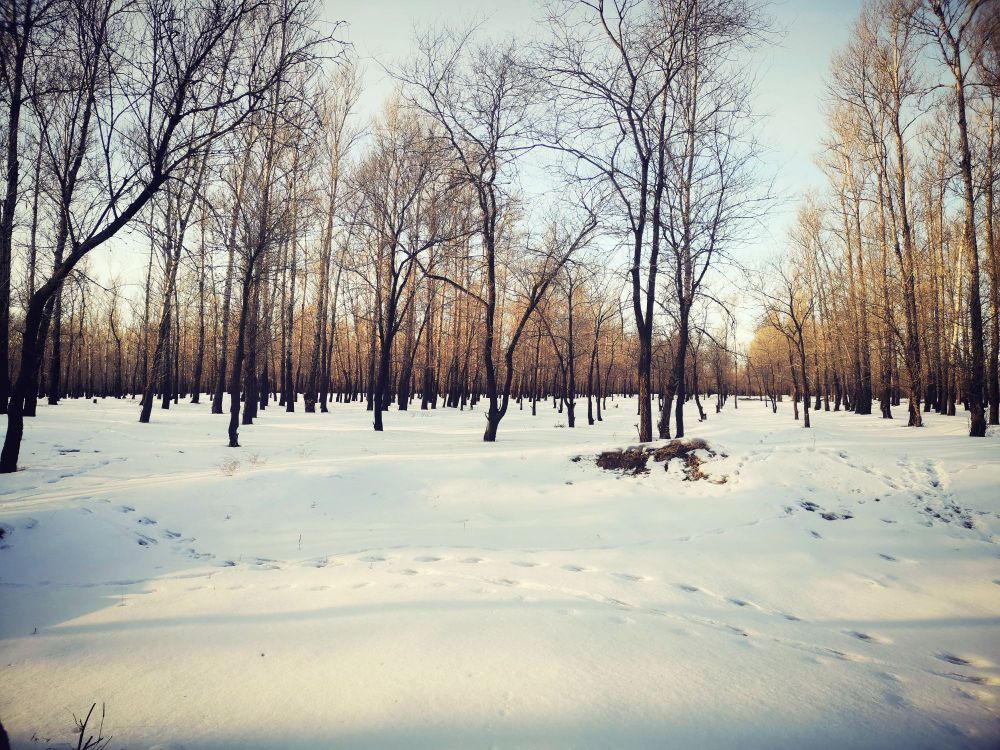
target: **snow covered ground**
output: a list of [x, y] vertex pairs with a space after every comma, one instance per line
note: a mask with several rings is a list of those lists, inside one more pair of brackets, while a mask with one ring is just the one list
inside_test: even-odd
[[188, 403], [153, 413], [154, 424], [138, 425], [136, 403], [105, 401], [43, 406], [29, 424], [20, 473], [0, 479], [0, 704], [0, 715], [16, 748], [61, 747], [91, 703], [105, 704], [112, 747], [257, 748], [995, 748], [1000, 728], [1000, 438], [966, 439], [966, 419], [931, 416], [919, 432], [874, 417], [819, 413], [810, 432], [756, 402], [742, 402], [690, 430], [726, 454], [703, 467], [726, 483], [683, 482], [678, 468], [625, 478], [596, 468], [595, 452], [634, 441], [635, 402], [612, 402], [604, 424], [570, 430], [547, 404], [536, 418], [512, 410], [495, 445], [481, 444], [482, 411], [389, 412], [385, 434], [373, 433], [363, 406], [334, 406], [330, 415], [287, 414], [273, 407], [241, 434], [242, 450], [225, 449], [225, 419]]

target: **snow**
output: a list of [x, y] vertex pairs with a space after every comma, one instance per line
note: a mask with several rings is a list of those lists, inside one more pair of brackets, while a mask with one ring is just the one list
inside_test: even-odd
[[332, 414], [288, 414], [272, 405], [253, 427], [241, 427], [239, 450], [225, 448], [225, 419], [183, 402], [140, 426], [137, 403], [106, 400], [43, 405], [27, 426], [22, 472], [0, 478], [0, 697], [0, 716], [16, 748], [67, 747], [76, 715], [104, 702], [114, 748], [628, 748], [986, 748], [1000, 739], [1000, 436], [969, 440], [965, 418], [930, 415], [922, 430], [847, 413], [817, 413], [808, 432], [792, 421], [788, 402], [774, 415], [760, 402], [745, 401], [690, 427], [721, 453], [702, 467], [718, 483], [682, 481], [681, 469], [651, 462], [648, 476], [621, 476], [595, 467], [596, 452], [634, 443], [635, 401], [617, 399], [597, 427], [564, 428], [564, 418], [544, 403], [535, 419], [513, 406], [494, 445], [482, 444], [482, 411], [388, 412], [386, 433], [374, 433], [363, 405], [334, 405]]

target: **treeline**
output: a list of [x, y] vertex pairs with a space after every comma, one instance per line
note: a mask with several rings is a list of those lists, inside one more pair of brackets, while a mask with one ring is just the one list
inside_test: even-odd
[[[5, 0], [2, 53], [6, 170], [0, 229], [1, 354], [0, 405], [9, 415], [0, 471], [15, 471], [24, 424], [42, 398], [55, 405], [64, 397], [136, 397], [139, 421], [155, 421], [154, 411], [186, 397], [228, 417], [229, 445], [268, 406], [324, 412], [335, 402], [364, 400], [379, 431], [390, 408], [482, 408], [492, 442], [509, 407], [529, 408], [550, 397], [573, 427], [584, 399], [593, 424], [611, 393], [638, 394], [638, 438], [684, 436], [687, 406], [706, 418], [702, 395], [712, 393], [716, 411], [736, 392], [776, 395], [790, 378], [799, 400], [832, 393], [836, 404], [864, 413], [865, 389], [881, 388], [884, 360], [892, 387], [922, 397], [931, 384], [946, 402], [950, 382], [971, 402], [976, 340], [969, 268], [953, 261], [974, 256], [949, 233], [940, 264], [924, 262], [922, 218], [910, 177], [921, 164], [913, 138], [902, 138], [905, 195], [901, 200], [890, 117], [877, 110], [878, 144], [866, 140], [862, 109], [888, 100], [865, 80], [860, 103], [836, 93], [830, 121], [854, 123], [852, 141], [837, 139], [825, 155], [833, 189], [804, 210], [793, 257], [754, 279], [779, 370], [766, 368], [762, 331], [748, 353], [739, 349], [731, 305], [742, 271], [734, 256], [772, 200], [759, 168], [752, 94], [754, 52], [772, 40], [772, 22], [753, 0], [637, 0], [625, 3], [554, 1], [534, 40], [488, 39], [476, 30], [431, 29], [417, 35], [414, 54], [390, 67], [396, 91], [373, 118], [357, 112], [364, 76], [348, 45], [323, 32], [315, 0]], [[963, 61], [958, 80], [984, 76], [986, 55], [969, 55], [988, 3], [907, 6], [914, 38], [934, 40], [946, 55], [949, 28]], [[988, 89], [976, 87], [965, 106], [973, 184], [983, 186], [981, 105]], [[964, 162], [950, 144], [936, 203], [948, 224], [962, 207], [949, 198]], [[927, 117], [948, 133], [959, 112], [951, 98], [929, 91]], [[98, 273], [92, 252], [103, 247], [142, 271]], [[914, 44], [914, 67], [930, 68], [932, 44]], [[527, 197], [520, 180], [531, 169], [547, 184]], [[918, 370], [910, 368], [911, 328], [920, 333]], [[898, 121], [913, 133], [907, 98]], [[941, 306], [924, 297], [932, 275]], [[938, 360], [928, 330], [941, 331]], [[880, 47], [864, 41], [857, 54], [874, 54]], [[781, 305], [784, 281], [791, 288], [787, 312]], [[887, 22], [881, 5], [871, 21]]]
[[[474, 30], [431, 29], [417, 36], [415, 54], [392, 67], [397, 90], [378, 115], [363, 122], [356, 110], [363, 77], [348, 47], [318, 32], [317, 6], [308, 0], [143, 0], [7, 0], [3, 41], [8, 165], [2, 227], [4, 310], [0, 402], [9, 417], [0, 471], [15, 470], [24, 421], [42, 398], [140, 395], [139, 420], [185, 396], [229, 417], [229, 444], [272, 401], [289, 410], [326, 411], [332, 401], [365, 399], [379, 431], [388, 408], [482, 405], [491, 442], [513, 399], [522, 408], [550, 396], [575, 425], [578, 402], [586, 397], [591, 423], [612, 391], [640, 393], [639, 436], [652, 438], [651, 396], [659, 390], [661, 435], [675, 413], [677, 435], [683, 435], [683, 406], [698, 389], [696, 357], [708, 341], [698, 324], [718, 302], [706, 291], [713, 267], [728, 257], [757, 202], [747, 56], [767, 31], [767, 19], [747, 0], [656, 0], [610, 5], [564, 0], [550, 6], [547, 32], [532, 42], [486, 39]], [[98, 278], [87, 256], [100, 246], [144, 260], [144, 272]], [[550, 202], [527, 201], [518, 183], [525, 157], [544, 152]]]
[[[527, 324], [513, 361], [511, 396], [519, 408], [536, 412], [538, 402], [548, 400], [575, 427], [577, 402], [586, 402], [587, 423], [599, 421], [609, 396], [638, 393], [636, 374], [637, 341], [624, 316], [620, 273], [597, 274], [585, 264], [575, 262], [554, 279], [547, 296]], [[344, 270], [330, 282], [342, 303], [326, 321], [317, 320], [319, 296], [324, 287], [322, 259], [306, 248], [296, 266], [297, 297], [290, 325], [265, 317], [251, 335], [257, 370], [255, 398], [241, 405], [250, 424], [256, 411], [275, 405], [286, 411], [327, 412], [331, 403], [362, 402], [373, 412], [380, 336], [366, 306], [355, 303], [366, 284], [357, 285]], [[449, 285], [431, 279], [420, 285], [419, 297], [402, 319], [398, 340], [392, 348], [381, 409], [467, 408], [479, 404], [486, 387], [480, 358], [481, 322], [471, 298]], [[115, 286], [103, 287], [79, 280], [64, 287], [59, 373], [47, 368], [40, 374], [40, 393], [51, 404], [65, 398], [137, 398], [143, 396], [157, 335]], [[179, 273], [173, 294], [161, 380], [148, 404], [147, 416], [182, 399], [223, 407], [221, 394], [207, 390], [224, 376], [223, 328], [210, 323], [221, 318], [224, 306], [224, 284], [203, 283], [193, 258]], [[703, 417], [702, 393], [718, 396], [718, 407], [739, 388], [751, 393], [752, 386], [734, 379], [744, 371], [735, 352], [734, 332], [723, 329], [706, 335], [701, 322], [689, 345], [686, 389]], [[505, 266], [498, 278], [502, 297], [516, 298], [499, 316], [499, 337], [506, 341], [508, 328], [520, 320], [524, 309]], [[673, 362], [674, 340], [655, 340], [653, 366], [661, 387]], [[288, 310], [290, 264], [277, 284], [263, 289], [270, 310]], [[292, 351], [291, 368], [285, 355]]]
[[749, 353], [759, 389], [773, 396], [791, 391], [802, 402], [806, 427], [810, 409], [845, 409], [892, 418], [893, 408], [905, 401], [909, 426], [922, 426], [922, 411], [954, 415], [958, 404], [968, 412], [971, 436], [984, 436], [988, 424], [1000, 424], [1000, 257], [996, 220], [996, 190], [1000, 152], [997, 112], [1000, 89], [1000, 5], [990, 1], [875, 0], [866, 4], [854, 26], [850, 41], [831, 63], [826, 101], [828, 129], [819, 162], [829, 180], [825, 188], [802, 202], [787, 253], [756, 276], [752, 286], [765, 311]]

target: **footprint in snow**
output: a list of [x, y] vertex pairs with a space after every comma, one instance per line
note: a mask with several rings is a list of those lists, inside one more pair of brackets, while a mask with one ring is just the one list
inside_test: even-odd
[[177, 539], [181, 537], [181, 533], [176, 531], [168, 530], [163, 530], [163, 537], [169, 539]]
[[691, 593], [699, 592], [700, 590], [698, 587], [687, 584], [677, 584], [678, 588], [686, 592]]
[[622, 580], [633, 582], [639, 582], [651, 580], [645, 576], [626, 573], [612, 573], [612, 575]]
[[612, 597], [605, 597], [604, 601], [609, 604], [621, 609], [626, 609], [630, 610], [635, 608], [635, 605]]
[[957, 666], [968, 666], [984, 668], [988, 668], [993, 666], [992, 662], [973, 656], [962, 656], [949, 652], [942, 652], [935, 655], [938, 659]]
[[867, 643], [871, 643], [879, 645], [887, 645], [891, 643], [891, 641], [885, 638], [860, 631], [850, 630], [845, 632], [845, 634], [856, 639]]
[[910, 705], [906, 699], [897, 692], [891, 690], [883, 691], [883, 701], [888, 705], [900, 708], [905, 708]]
[[387, 561], [387, 557], [376, 555], [372, 555], [361, 558], [362, 562], [374, 563], [375, 562], [383, 562]]
[[[567, 571], [576, 573], [581, 572], [585, 572], [589, 570], [588, 568], [578, 565], [571, 564], [563, 566], [562, 565], [562, 569]], [[996, 583], [1000, 584], [1000, 581], [996, 581]]]
[[415, 569], [406, 568], [399, 572], [403, 575], [411, 576], [419, 574], [418, 573], [418, 571], [414, 570]]
[[742, 608], [745, 607], [755, 607], [752, 603], [742, 599], [736, 598], [727, 598], [728, 602], [734, 605]]
[[442, 558], [434, 556], [421, 556], [413, 559], [417, 562], [430, 563], [439, 562]]
[[849, 520], [854, 518], [853, 514], [850, 511], [846, 511], [840, 514], [830, 511], [820, 513], [820, 517], [828, 521], [845, 520]]
[[512, 561], [511, 564], [520, 567], [526, 568], [530, 568], [535, 567], [539, 565], [539, 563], [530, 561]]
[[951, 653], [939, 653], [935, 657], [950, 664], [961, 666], [971, 666], [971, 661]]
[[898, 559], [891, 555], [883, 553], [879, 553], [879, 557], [887, 561], [893, 562], [897, 562]]
[[475, 557], [469, 557], [459, 561], [465, 564], [477, 564], [483, 562], [483, 558]]
[[127, 505], [123, 505], [118, 508], [119, 512], [126, 513], [134, 512], [135, 508]]
[[861, 663], [868, 661], [868, 659], [857, 654], [847, 652], [843, 652], [836, 649], [828, 648], [821, 649], [823, 654], [835, 657], [840, 660]]
[[727, 623], [723, 623], [724, 627], [728, 630], [742, 637], [749, 637], [749, 633], [743, 629], [737, 626]]
[[498, 579], [490, 579], [490, 582], [501, 585], [511, 587], [520, 585], [520, 582], [512, 579], [504, 578], [500, 578]]
[[979, 685], [996, 685], [1000, 684], [1000, 679], [979, 675], [968, 675], [952, 672], [947, 673], [933, 673], [939, 676], [965, 683], [969, 683]]
[[138, 518], [137, 523], [141, 525], [154, 525], [158, 522], [154, 520], [147, 517], [143, 517], [139, 519]]
[[157, 541], [151, 537], [141, 534], [137, 534], [137, 544], [141, 546], [147, 546], [156, 545]]
[[899, 685], [901, 682], [900, 678], [896, 675], [888, 672], [876, 672], [874, 676], [890, 686]]

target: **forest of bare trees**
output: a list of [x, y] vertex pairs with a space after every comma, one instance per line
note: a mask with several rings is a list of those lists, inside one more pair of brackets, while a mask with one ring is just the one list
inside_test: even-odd
[[909, 426], [922, 426], [922, 411], [953, 415], [960, 408], [968, 412], [971, 436], [984, 436], [988, 425], [1000, 424], [998, 357], [1000, 353], [1000, 263], [995, 222], [998, 163], [997, 112], [1000, 78], [1000, 41], [996, 3], [880, 0], [866, 4], [854, 26], [851, 41], [832, 61], [825, 100], [828, 129], [818, 160], [829, 182], [802, 202], [785, 254], [755, 278], [753, 286], [766, 311], [750, 348], [751, 389], [774, 396], [790, 392], [802, 400], [806, 427], [811, 397], [814, 410], [848, 409], [870, 415], [876, 400], [883, 419], [904, 403]]
[[[8, 416], [0, 472], [14, 472], [38, 399], [111, 398], [135, 400], [136, 418], [156, 429], [157, 412], [185, 398], [220, 416], [219, 433], [235, 448], [267, 408], [328, 413], [340, 402], [365, 401], [376, 430], [391, 429], [393, 409], [482, 409], [486, 441], [497, 440], [505, 413], [549, 402], [577, 427], [582, 401], [592, 425], [617, 394], [638, 395], [637, 438], [684, 436], [686, 418], [706, 419], [740, 394], [773, 404], [790, 397], [808, 428], [811, 411], [847, 410], [922, 423], [922, 412], [968, 412], [972, 437], [1000, 422], [1000, 255], [995, 218], [999, 148], [1000, 38], [996, 0], [870, 0], [831, 67], [824, 98], [828, 132], [816, 151], [828, 183], [802, 200], [794, 229], [774, 257], [759, 262], [740, 253], [774, 201], [761, 165], [750, 58], [777, 35], [769, 10], [752, 0], [558, 0], [540, 8], [547, 21], [535, 40], [488, 37], [477, 27], [420, 32], [412, 56], [389, 65], [394, 91], [373, 118], [358, 112], [366, 71], [308, 0], [3, 0], [2, 59], [4, 190], [0, 213], [0, 407]], [[551, 201], [531, 200], [521, 181], [527, 165], [542, 163]], [[752, 331], [740, 336], [736, 309], [753, 307]], [[91, 261], [99, 248], [121, 272], [105, 273]]]

